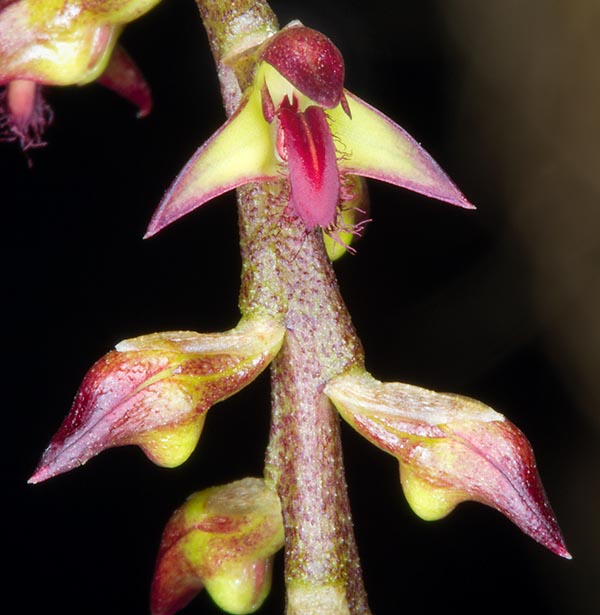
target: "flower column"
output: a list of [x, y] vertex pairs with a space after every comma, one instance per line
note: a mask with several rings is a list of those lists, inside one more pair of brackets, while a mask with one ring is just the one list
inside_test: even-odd
[[[285, 530], [285, 561], [288, 615], [368, 613], [353, 532], [341, 451], [338, 417], [323, 391], [326, 382], [353, 364], [362, 364], [362, 349], [338, 290], [334, 274], [324, 248], [321, 228], [308, 233], [301, 220], [283, 213], [289, 201], [289, 183], [283, 180], [238, 188], [239, 218], [243, 264], [240, 303], [242, 314], [258, 312], [271, 316], [283, 317], [287, 332], [283, 347], [272, 365], [272, 424], [266, 463], [266, 478], [274, 482], [281, 501]], [[215, 0], [198, 3], [217, 64], [226, 109], [229, 115], [238, 105], [242, 88], [251, 81], [253, 64], [233, 60], [277, 30], [276, 20], [266, 3], [244, 0], [226, 3]]]

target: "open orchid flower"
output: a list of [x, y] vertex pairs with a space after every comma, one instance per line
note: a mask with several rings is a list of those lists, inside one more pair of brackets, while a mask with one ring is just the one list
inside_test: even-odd
[[474, 208], [422, 147], [398, 125], [344, 88], [344, 64], [340, 52], [326, 36], [295, 22], [266, 41], [258, 52], [259, 60], [253, 81], [238, 109], [217, 132], [197, 151], [166, 194], [150, 223], [146, 236], [150, 236], [209, 200], [227, 191], [251, 182], [289, 179], [291, 193], [289, 207], [294, 214], [300, 217], [309, 231], [317, 227], [327, 230], [346, 229], [343, 219], [345, 178], [356, 175], [382, 180], [464, 208]]
[[402, 383], [381, 383], [365, 371], [356, 370], [330, 380], [324, 391], [348, 423], [371, 442], [399, 460], [402, 487], [409, 503], [418, 515], [427, 520], [436, 520], [449, 514], [461, 501], [472, 500], [486, 504], [502, 512], [524, 532], [560, 556], [570, 559], [559, 528], [541, 483], [530, 444], [520, 430], [497, 412], [478, 401], [457, 395], [439, 393]]
[[274, 321], [260, 318], [247, 318], [229, 332], [214, 334], [201, 334], [187, 331], [152, 334], [123, 341], [111, 352], [97, 362], [86, 375], [75, 398], [72, 408], [47, 448], [30, 482], [37, 483], [81, 465], [105, 449], [135, 443], [157, 464], [172, 468], [184, 462], [194, 450], [202, 431], [207, 410], [214, 404], [234, 394], [255, 379], [271, 361], [281, 346], [284, 332], [283, 327]]
[[[195, 154], [166, 194], [148, 227], [148, 237], [218, 195], [253, 182], [260, 185], [238, 192], [242, 268], [241, 323], [226, 333], [208, 334], [180, 331], [146, 335], [121, 342], [87, 372], [67, 417], [51, 441], [30, 481], [35, 484], [78, 466], [109, 447], [137, 444], [155, 463], [172, 468], [186, 460], [197, 445], [208, 409], [253, 381], [272, 362], [272, 418], [263, 479], [247, 479], [194, 493], [174, 514], [164, 531], [155, 570], [151, 602], [152, 615], [173, 615], [204, 588], [223, 610], [240, 615], [256, 611], [269, 593], [273, 555], [284, 545], [287, 615], [362, 615], [370, 613], [362, 581], [344, 476], [337, 410], [355, 430], [399, 461], [401, 485], [413, 510], [425, 520], [440, 519], [465, 500], [479, 501], [502, 512], [523, 531], [561, 557], [570, 557], [538, 476], [533, 452], [525, 436], [501, 414], [474, 400], [404, 384], [379, 382], [364, 370], [364, 354], [323, 249], [324, 245], [332, 261], [343, 253], [365, 224], [369, 209], [365, 178], [375, 178], [468, 209], [473, 207], [431, 157], [403, 129], [344, 88], [344, 65], [340, 52], [327, 37], [295, 21], [280, 32], [266, 3], [255, 0], [198, 2], [216, 58], [229, 119]], [[124, 94], [145, 112], [150, 96], [129, 58], [119, 49], [106, 67], [121, 26], [159, 1], [92, 0], [0, 1], [0, 83], [7, 83], [8, 111], [35, 109], [40, 83], [83, 83], [94, 78]], [[65, 39], [54, 38], [61, 17], [66, 21]], [[67, 64], [57, 51], [61, 45], [69, 51]]]
[[114, 49], [124, 25], [156, 5], [161, 0], [47, 0], [15, 0], [0, 3], [0, 86], [7, 86], [0, 100], [0, 139], [6, 141], [19, 140], [24, 150], [43, 144], [42, 132], [53, 116], [41, 97], [41, 85], [81, 85], [97, 80], [138, 106], [140, 116], [147, 115], [152, 105], [149, 89], [140, 71], [124, 51]]

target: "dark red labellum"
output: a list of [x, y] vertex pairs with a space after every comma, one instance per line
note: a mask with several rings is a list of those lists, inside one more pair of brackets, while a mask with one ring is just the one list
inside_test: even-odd
[[335, 147], [329, 126], [323, 109], [316, 106], [310, 106], [303, 112], [299, 112], [289, 102], [280, 106], [277, 115], [279, 123], [281, 153], [288, 163], [291, 192], [291, 202], [293, 210], [304, 222], [309, 231], [316, 227], [327, 228], [335, 221], [340, 189]]

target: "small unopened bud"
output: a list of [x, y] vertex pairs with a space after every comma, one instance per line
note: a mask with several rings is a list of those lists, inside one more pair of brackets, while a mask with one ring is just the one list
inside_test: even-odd
[[124, 341], [92, 367], [83, 380], [71, 410], [45, 452], [30, 482], [36, 483], [81, 465], [104, 449], [129, 444], [139, 445], [151, 460], [162, 466], [173, 467], [184, 462], [194, 450], [203, 427], [206, 411], [214, 404], [234, 394], [255, 379], [271, 361], [280, 348], [284, 333], [283, 325], [271, 320], [254, 318], [244, 320], [232, 331], [216, 334], [202, 334], [191, 332], [173, 332], [148, 335]]
[[174, 514], [166, 526], [161, 543], [152, 588], [151, 607], [152, 615], [170, 615], [181, 609], [204, 587], [215, 601], [226, 612], [238, 615], [252, 613], [260, 607], [270, 591], [273, 555], [282, 547], [284, 536], [279, 500], [275, 492], [260, 479], [248, 478], [227, 485], [210, 488], [192, 495]]
[[502, 512], [527, 534], [560, 556], [570, 558], [556, 520], [541, 483], [531, 446], [523, 434], [500, 414], [480, 402], [459, 395], [442, 394], [402, 383], [381, 383], [365, 372], [355, 372], [334, 378], [324, 390], [347, 422], [376, 446], [394, 455], [399, 460], [401, 480], [406, 497], [413, 510], [424, 519], [435, 520], [448, 514], [462, 501], [473, 500], [486, 504]]

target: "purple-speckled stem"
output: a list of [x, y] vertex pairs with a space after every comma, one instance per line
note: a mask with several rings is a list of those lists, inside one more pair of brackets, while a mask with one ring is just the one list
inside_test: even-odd
[[[342, 458], [338, 416], [322, 391], [326, 382], [352, 365], [364, 362], [362, 348], [338, 290], [336, 279], [324, 249], [320, 228], [308, 234], [303, 223], [288, 212], [289, 184], [284, 180], [251, 185], [238, 190], [238, 198], [242, 271], [240, 306], [242, 314], [259, 313], [284, 320], [287, 330], [284, 346], [272, 366], [272, 424], [266, 460], [266, 477], [274, 483], [280, 496], [285, 528], [285, 567], [288, 615], [365, 615], [369, 613], [353, 531]], [[197, 0], [216, 62], [226, 111], [230, 115], [239, 103], [243, 89], [251, 80], [254, 65], [251, 60], [235, 61], [278, 29], [277, 22], [267, 3], [262, 0]]]

